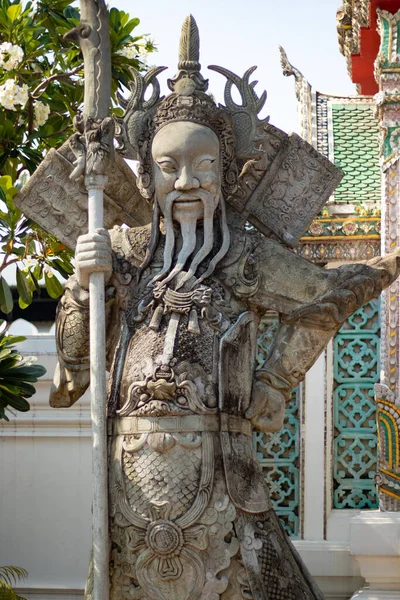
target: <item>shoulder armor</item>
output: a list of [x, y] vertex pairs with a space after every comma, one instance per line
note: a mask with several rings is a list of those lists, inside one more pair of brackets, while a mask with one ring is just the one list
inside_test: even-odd
[[129, 263], [130, 266], [137, 268], [144, 260], [151, 235], [151, 223], [145, 226], [134, 228], [125, 228], [118, 226], [114, 227], [110, 232], [111, 242], [116, 263], [113, 268], [116, 270], [121, 270], [117, 267], [122, 263]]

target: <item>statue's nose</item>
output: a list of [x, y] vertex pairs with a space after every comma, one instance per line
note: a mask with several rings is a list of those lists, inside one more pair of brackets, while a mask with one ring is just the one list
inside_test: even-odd
[[175, 189], [179, 191], [186, 191], [199, 188], [200, 186], [199, 180], [195, 177], [190, 169], [185, 166], [181, 170], [178, 178], [175, 183]]

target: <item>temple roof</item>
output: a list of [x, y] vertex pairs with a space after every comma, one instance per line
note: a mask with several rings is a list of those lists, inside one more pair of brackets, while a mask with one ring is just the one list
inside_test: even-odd
[[378, 133], [377, 121], [374, 116], [373, 106], [369, 104], [353, 103], [345, 104], [341, 102], [336, 103], [333, 98], [330, 102], [332, 117], [332, 125], [333, 145], [332, 158], [335, 164], [343, 169], [345, 175], [334, 194], [335, 202], [345, 202], [380, 203], [380, 179]]
[[380, 179], [378, 123], [374, 115], [375, 105], [373, 98], [369, 96], [344, 97], [327, 95], [312, 90], [310, 105], [303, 104], [302, 113], [311, 113], [312, 133], [309, 140], [316, 148], [344, 171], [344, 177], [320, 215], [316, 217], [302, 238], [297, 250], [301, 256], [318, 263], [364, 260], [380, 254], [380, 209], [381, 187]]
[[372, 95], [378, 92], [378, 85], [375, 80], [374, 73], [374, 63], [379, 51], [380, 37], [377, 31], [377, 8], [395, 13], [400, 8], [400, 0], [343, 0], [343, 5], [337, 12], [337, 27], [340, 52], [345, 56], [349, 74], [353, 82], [357, 84], [359, 93], [367, 95]]

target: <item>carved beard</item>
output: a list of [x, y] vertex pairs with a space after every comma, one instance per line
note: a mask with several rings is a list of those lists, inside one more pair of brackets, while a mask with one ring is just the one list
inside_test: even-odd
[[[166, 233], [163, 262], [163, 268], [153, 279], [151, 283], [157, 283], [166, 284], [183, 271], [187, 261], [195, 249], [196, 241], [197, 219], [193, 218], [181, 219], [179, 223], [182, 237], [182, 246], [175, 265], [171, 271], [176, 243], [176, 236], [173, 224], [173, 206], [176, 201], [184, 198], [186, 193], [174, 190], [166, 196], [164, 208], [164, 222]], [[185, 275], [179, 282], [178, 289], [194, 276], [198, 268], [211, 252], [214, 240], [214, 216], [215, 196], [206, 190], [197, 189], [196, 193], [203, 204], [203, 244], [193, 257]], [[217, 265], [226, 254], [229, 248], [230, 238], [226, 216], [225, 203], [221, 194], [219, 201], [220, 211], [220, 224], [222, 235], [222, 243], [217, 253], [210, 262], [208, 267], [202, 276], [188, 285], [188, 289], [192, 289], [212, 273]], [[150, 262], [156, 246], [155, 239], [159, 226], [159, 210], [158, 203], [155, 197], [154, 202], [154, 211], [152, 229], [152, 239], [150, 243], [149, 252], [140, 270], [142, 272]]]

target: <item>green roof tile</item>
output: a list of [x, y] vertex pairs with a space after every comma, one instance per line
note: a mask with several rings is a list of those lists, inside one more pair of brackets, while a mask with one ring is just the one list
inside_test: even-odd
[[335, 202], [359, 202], [374, 203], [380, 201], [380, 179], [378, 133], [378, 125], [373, 113], [373, 106], [358, 104], [332, 104], [333, 138], [334, 163], [345, 171], [345, 176], [335, 192]]

